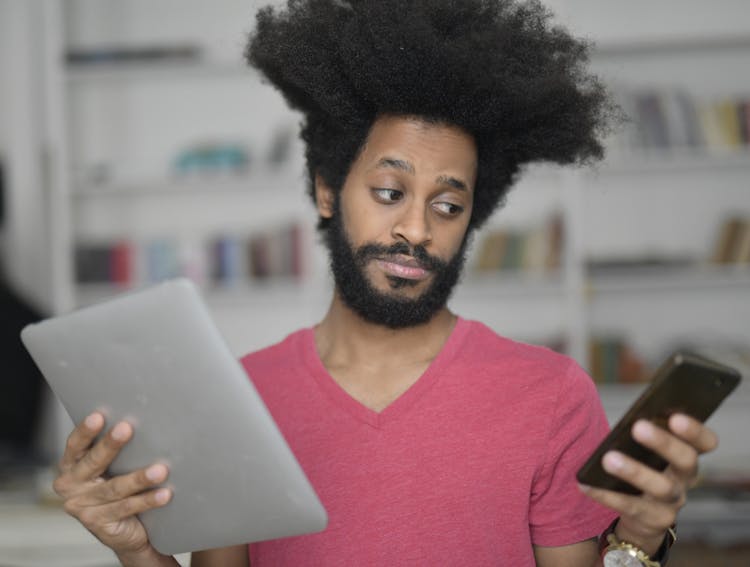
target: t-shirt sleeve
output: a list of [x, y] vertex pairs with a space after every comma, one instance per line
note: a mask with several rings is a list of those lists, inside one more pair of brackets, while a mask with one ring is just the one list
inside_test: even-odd
[[568, 545], [594, 537], [601, 533], [617, 515], [614, 511], [602, 506], [589, 498], [580, 491], [575, 475], [577, 471], [598, 444], [607, 434], [609, 426], [595, 386], [592, 380], [576, 363], [571, 360], [566, 373], [560, 383], [550, 424], [543, 463], [533, 482], [530, 498], [529, 521], [533, 545], [554, 546]]

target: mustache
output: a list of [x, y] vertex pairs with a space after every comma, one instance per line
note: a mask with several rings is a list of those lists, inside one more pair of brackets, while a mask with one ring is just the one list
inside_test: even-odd
[[437, 257], [430, 255], [422, 245], [410, 246], [402, 241], [388, 246], [375, 243], [367, 243], [358, 248], [355, 253], [355, 259], [360, 266], [364, 266], [369, 260], [385, 256], [402, 255], [410, 256], [416, 259], [421, 268], [433, 271], [444, 269], [447, 267], [448, 263]]

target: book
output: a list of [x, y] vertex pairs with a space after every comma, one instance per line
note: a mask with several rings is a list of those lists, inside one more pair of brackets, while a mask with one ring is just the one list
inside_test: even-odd
[[505, 244], [507, 237], [507, 233], [502, 230], [495, 230], [487, 234], [483, 239], [479, 249], [476, 267], [477, 271], [494, 271], [500, 268], [505, 250]]
[[731, 149], [736, 149], [742, 146], [742, 133], [740, 121], [740, 108], [738, 103], [733, 100], [722, 100], [715, 103], [715, 108], [717, 124], [719, 130], [721, 134], [721, 146]]
[[497, 229], [486, 233], [480, 244], [474, 267], [478, 272], [505, 270], [545, 271], [549, 272], [559, 269], [562, 260], [564, 227], [562, 215], [556, 212], [548, 217], [544, 222], [521, 229]]
[[196, 61], [202, 52], [197, 45], [190, 44], [176, 45], [156, 45], [134, 46], [118, 45], [104, 46], [96, 48], [73, 48], [67, 51], [65, 55], [66, 61], [72, 65], [90, 65], [119, 63], [178, 61]]
[[128, 286], [132, 284], [133, 278], [133, 249], [131, 244], [123, 239], [111, 242], [95, 243], [80, 243], [75, 246], [74, 257], [74, 267], [76, 282], [84, 284], [114, 284], [120, 286]]
[[645, 364], [623, 337], [617, 334], [599, 336], [592, 339], [589, 346], [589, 372], [595, 382], [604, 384], [617, 383], [628, 383], [641, 382], [649, 379]]
[[741, 243], [744, 235], [749, 232], [750, 221], [737, 216], [733, 216], [724, 220], [720, 227], [711, 258], [711, 262], [719, 264], [727, 264], [734, 263], [739, 261]]
[[735, 251], [735, 255], [733, 259], [734, 263], [741, 265], [750, 265], [750, 220], [746, 219], [742, 225], [737, 238], [737, 242]]

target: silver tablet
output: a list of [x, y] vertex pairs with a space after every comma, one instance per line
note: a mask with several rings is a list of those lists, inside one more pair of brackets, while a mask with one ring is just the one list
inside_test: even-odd
[[109, 469], [114, 476], [160, 461], [169, 465], [170, 475], [167, 483], [173, 490], [173, 499], [167, 506], [140, 515], [154, 548], [167, 555], [319, 531], [327, 525], [326, 512], [239, 361], [235, 359], [214, 324], [195, 286], [187, 279], [177, 279], [29, 326], [22, 331], [22, 340], [71, 417], [77, 424], [95, 409], [103, 412], [109, 426], [122, 419], [134, 425], [134, 436]]

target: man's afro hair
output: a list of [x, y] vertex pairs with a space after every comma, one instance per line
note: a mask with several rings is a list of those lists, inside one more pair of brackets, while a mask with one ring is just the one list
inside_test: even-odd
[[470, 227], [477, 229], [503, 200], [522, 166], [530, 162], [581, 163], [603, 157], [601, 138], [607, 130], [615, 110], [601, 81], [587, 71], [589, 45], [550, 23], [551, 15], [537, 0], [519, 2], [512, 0], [288, 0], [285, 11], [266, 6], [257, 13], [257, 25], [244, 54], [282, 93], [291, 107], [304, 113], [301, 136], [305, 142], [310, 194], [314, 199], [314, 180], [317, 173], [333, 189], [339, 190], [376, 117], [386, 114], [413, 116], [434, 122], [459, 126], [474, 136], [480, 158]]

